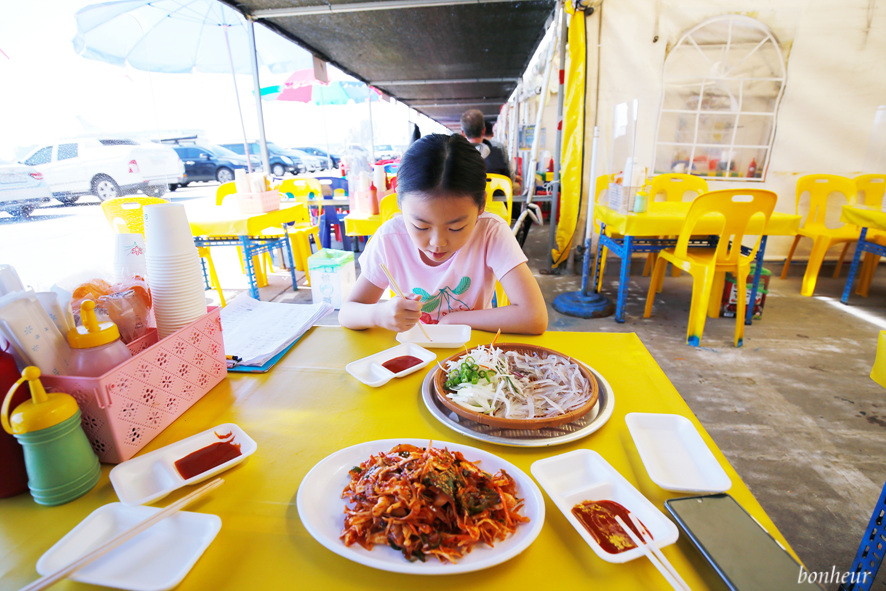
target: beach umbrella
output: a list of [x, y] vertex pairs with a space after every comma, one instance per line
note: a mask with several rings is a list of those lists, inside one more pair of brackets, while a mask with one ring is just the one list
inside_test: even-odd
[[[252, 73], [255, 90], [259, 88], [258, 67], [263, 66], [278, 74], [312, 65], [312, 56], [297, 45], [262, 26], [255, 26], [238, 11], [216, 0], [120, 0], [86, 6], [75, 14], [77, 32], [73, 42], [76, 53], [82, 57], [151, 72], [174, 73], [231, 73], [245, 142], [245, 128], [236, 85], [236, 74]], [[264, 126], [260, 101], [256, 101], [263, 158], [267, 166]]]

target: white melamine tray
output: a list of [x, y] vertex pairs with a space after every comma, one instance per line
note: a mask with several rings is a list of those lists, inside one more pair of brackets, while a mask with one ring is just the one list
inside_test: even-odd
[[[159, 500], [178, 488], [201, 482], [243, 461], [257, 449], [257, 443], [235, 424], [229, 422], [121, 463], [114, 467], [110, 473], [110, 480], [121, 502], [131, 505], [141, 505]], [[240, 444], [241, 455], [189, 479], [183, 479], [173, 463], [197, 450], [222, 440], [221, 435], [233, 434], [232, 442]]]
[[609, 500], [617, 502], [630, 511], [652, 534], [654, 544], [659, 548], [675, 543], [680, 535], [676, 526], [598, 453], [587, 449], [581, 449], [534, 462], [531, 467], [531, 473], [567, 519], [598, 556], [608, 562], [623, 563], [645, 555], [639, 547], [616, 554], [607, 553], [571, 512], [572, 508], [580, 502], [590, 500]]
[[[69, 578], [81, 582], [134, 591], [160, 591], [173, 588], [180, 583], [216, 536], [221, 526], [221, 519], [215, 515], [180, 511], [159, 522], [102, 557], [72, 573]], [[159, 508], [111, 503], [98, 508], [42, 555], [35, 566], [40, 575], [50, 574], [66, 566], [160, 510]]]
[[629, 413], [625, 417], [625, 421], [651, 480], [666, 490], [681, 492], [716, 493], [723, 492], [731, 488], [731, 481], [712, 453], [691, 421], [679, 414]]
[[[408, 375], [423, 368], [436, 359], [436, 354], [415, 344], [405, 343], [350, 363], [345, 368], [348, 373], [358, 380], [371, 387], [378, 387], [384, 385], [392, 379]], [[398, 373], [392, 372], [382, 366], [383, 363], [394, 358], [407, 355], [422, 359], [422, 363], [416, 365]]]
[[430, 342], [422, 332], [421, 328], [417, 325], [405, 332], [398, 333], [396, 338], [398, 342], [418, 344], [426, 348], [459, 348], [466, 344], [471, 338], [471, 327], [467, 325], [452, 325], [428, 324], [423, 326], [431, 338]]

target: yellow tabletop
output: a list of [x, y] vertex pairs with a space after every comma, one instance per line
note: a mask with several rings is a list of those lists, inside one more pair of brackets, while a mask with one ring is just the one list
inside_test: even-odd
[[854, 205], [846, 204], [842, 206], [841, 221], [847, 223], [863, 227], [881, 230], [886, 230], [886, 212], [881, 209], [862, 205]]
[[186, 206], [186, 211], [193, 236], [215, 237], [232, 236], [259, 236], [263, 230], [274, 227], [278, 228], [287, 223], [293, 223], [307, 216], [305, 203], [290, 203], [282, 204], [279, 210], [264, 213], [252, 214], [242, 214], [236, 204], [210, 205], [205, 202]]
[[[597, 220], [606, 224], [609, 231], [627, 236], [651, 236], [678, 235], [688, 212], [691, 202], [658, 202], [651, 204], [648, 211], [637, 214], [633, 213], [623, 214], [603, 204], [596, 204], [594, 212]], [[764, 231], [765, 235], [796, 235], [800, 225], [801, 216], [774, 212], [771, 217]], [[715, 234], [717, 230], [713, 223], [710, 231], [706, 231], [703, 219], [698, 226], [697, 234]]]
[[[730, 494], [785, 546], [785, 541], [635, 334], [549, 332], [539, 337], [508, 337], [501, 340], [526, 342], [554, 348], [588, 363], [605, 377], [614, 391], [615, 405], [612, 417], [598, 432], [576, 442], [550, 448], [513, 448], [484, 443], [461, 436], [435, 420], [421, 402], [420, 387], [424, 370], [377, 388], [364, 387], [344, 371], [346, 363], [397, 344], [392, 333], [380, 329], [358, 332], [335, 327], [316, 327], [267, 375], [230, 375], [145, 448], [149, 451], [226, 422], [236, 423], [258, 442], [258, 451], [239, 466], [222, 474], [225, 484], [191, 509], [221, 516], [223, 528], [177, 590], [261, 589], [435, 589], [526, 590], [586, 588], [645, 591], [671, 588], [647, 559], [638, 559], [622, 565], [608, 563], [598, 558], [546, 496], [546, 522], [538, 538], [526, 551], [502, 565], [469, 574], [422, 577], [389, 573], [356, 564], [325, 549], [308, 534], [298, 516], [295, 501], [300, 482], [311, 467], [339, 449], [366, 441], [393, 438], [417, 438], [475, 446], [510, 461], [528, 474], [533, 461], [581, 448], [595, 449], [663, 512], [663, 501], [681, 495], [661, 489], [650, 480], [625, 425], [624, 415], [634, 411], [674, 413], [690, 418], [731, 479]], [[90, 493], [66, 505], [50, 508], [37, 506], [27, 494], [0, 500], [0, 574], [4, 587], [15, 588], [35, 578], [34, 566], [40, 555], [93, 510], [117, 499], [107, 477], [110, 466], [103, 466], [102, 480]], [[682, 534], [677, 543], [662, 550], [693, 590], [723, 586]], [[473, 343], [488, 343], [493, 335], [474, 331]], [[163, 507], [189, 491], [179, 491], [160, 502]], [[87, 589], [86, 585], [68, 582], [64, 589]], [[441, 360], [454, 351], [437, 350]]]
[[350, 213], [344, 217], [345, 227], [345, 233], [349, 236], [372, 236], [382, 224], [381, 216], [377, 214]]

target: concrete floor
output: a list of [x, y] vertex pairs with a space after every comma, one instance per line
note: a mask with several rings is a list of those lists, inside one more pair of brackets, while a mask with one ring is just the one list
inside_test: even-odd
[[[868, 299], [853, 295], [849, 308], [839, 303], [847, 271], [838, 279], [832, 279], [833, 266], [824, 266], [813, 298], [802, 297], [799, 293], [805, 262], [794, 265], [785, 281], [778, 278], [781, 261], [766, 264], [773, 273], [762, 319], [746, 329], [743, 348], [733, 348], [734, 319], [708, 319], [700, 348], [684, 344], [691, 294], [691, 279], [685, 274], [676, 279], [668, 275], [650, 319], [641, 318], [649, 279], [641, 276], [642, 260], [635, 259], [628, 298], [626, 323], [618, 324], [611, 318], [587, 320], [564, 316], [550, 306], [557, 294], [580, 289], [579, 275], [539, 275], [547, 247], [548, 229], [533, 228], [525, 247], [549, 307], [549, 330], [636, 332], [669, 378], [811, 572], [848, 571], [886, 477], [886, 400], [883, 389], [868, 377], [876, 354], [877, 333], [886, 327], [886, 271], [875, 278]], [[617, 267], [611, 258], [602, 293], [614, 299], [617, 288]], [[282, 293], [276, 301], [310, 302], [310, 291]], [[873, 589], [886, 589], [886, 572], [880, 572]], [[329, 315], [322, 323], [337, 324], [335, 315]]]

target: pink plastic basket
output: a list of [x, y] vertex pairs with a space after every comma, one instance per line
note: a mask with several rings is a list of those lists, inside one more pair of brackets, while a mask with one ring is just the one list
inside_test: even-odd
[[149, 333], [128, 345], [134, 357], [99, 378], [68, 376], [42, 376], [41, 379], [48, 390], [67, 392], [78, 401], [82, 415], [82, 425], [100, 461], [108, 463], [119, 463], [130, 458], [224, 378], [226, 370], [219, 308], [211, 308], [208, 313], [196, 321], [158, 342], [156, 329], [149, 329]]

